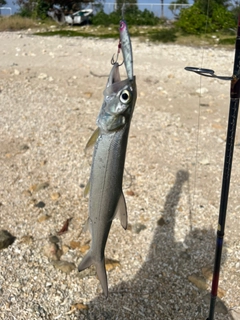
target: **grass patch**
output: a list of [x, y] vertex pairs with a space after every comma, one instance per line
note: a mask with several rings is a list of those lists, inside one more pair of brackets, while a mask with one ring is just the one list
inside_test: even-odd
[[179, 33], [176, 41], [175, 43], [181, 45], [199, 47], [213, 47], [229, 49], [233, 49], [236, 40], [236, 36], [235, 35], [231, 37], [231, 36], [224, 34], [216, 34], [208, 35], [210, 34], [201, 35], [195, 36], [197, 35], [183, 35]]
[[[119, 25], [112, 25], [109, 27], [87, 25], [89, 26], [75, 27], [71, 27], [67, 26], [57, 30], [48, 30], [41, 32], [34, 33], [35, 35], [46, 36], [50, 36], [71, 37], [86, 37], [109, 38], [119, 38]], [[176, 36], [175, 35], [175, 31], [172, 31], [172, 29], [162, 29], [161, 25], [160, 27], [143, 26], [133, 26], [129, 28], [129, 32], [132, 38], [135, 37], [139, 37], [143, 39], [147, 38], [151, 38], [152, 41], [160, 41], [164, 42], [175, 41]]]
[[225, 38], [219, 39], [219, 45], [229, 45], [233, 46], [235, 44], [236, 38], [234, 37], [230, 38]]
[[36, 28], [37, 24], [38, 26], [37, 22], [29, 18], [24, 18], [18, 15], [12, 15], [14, 16], [4, 17], [6, 16], [2, 17], [0, 15], [0, 32], [7, 31], [15, 31], [27, 29], [32, 28]]
[[56, 31], [51, 31], [41, 32], [35, 33], [35, 35], [44, 36], [51, 36], [70, 37], [89, 37], [106, 38], [117, 38], [119, 37], [119, 33], [118, 32], [106, 33], [85, 32], [72, 30], [54, 30]]
[[173, 28], [168, 29], [164, 28], [166, 29], [162, 29], [155, 31], [149, 33], [149, 38], [150, 40], [155, 42], [156, 41], [165, 43], [170, 42], [175, 42], [177, 39], [177, 33], [175, 29]]

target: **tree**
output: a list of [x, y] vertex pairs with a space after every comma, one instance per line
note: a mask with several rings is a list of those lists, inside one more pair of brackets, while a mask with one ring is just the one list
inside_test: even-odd
[[229, 4], [229, 9], [234, 15], [237, 22], [240, 12], [240, 1], [238, 0], [232, 0]]
[[0, 0], [0, 7], [7, 4], [8, 3], [4, 0]]
[[124, 2], [124, 0], [116, 0], [116, 11], [120, 11], [121, 12], [124, 4], [124, 13], [136, 12], [136, 11], [138, 8], [137, 4], [137, 0], [127, 0], [127, 3]]
[[171, 2], [171, 3], [168, 8], [169, 8], [169, 9], [175, 17], [176, 18], [177, 18], [182, 8], [182, 4], [188, 4], [188, 0], [178, 0]]
[[[16, 4], [20, 7], [20, 15], [30, 17], [36, 18], [37, 17], [43, 19], [47, 16], [47, 11], [55, 5], [67, 12], [73, 11], [74, 12], [82, 9], [82, 8], [90, 3], [94, 2], [95, 7], [96, 6], [101, 6], [101, 5], [104, 0], [70, 0], [16, 0]], [[0, 0], [1, 1], [6, 1], [4, 0]]]
[[209, 1], [203, 0], [195, 0], [194, 4], [200, 9], [202, 13], [209, 16], [210, 17], [212, 17], [214, 11], [218, 6], [223, 7], [226, 9], [228, 8], [229, 4], [229, 0], [213, 0]]

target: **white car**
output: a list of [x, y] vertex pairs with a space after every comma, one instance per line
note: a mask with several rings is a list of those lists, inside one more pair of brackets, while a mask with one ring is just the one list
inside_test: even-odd
[[91, 9], [84, 9], [76, 12], [72, 14], [65, 15], [60, 7], [54, 6], [53, 9], [49, 10], [48, 12], [48, 16], [49, 16], [57, 22], [61, 24], [65, 23], [65, 22], [72, 25], [75, 24], [80, 24], [87, 20], [90, 15], [92, 14], [93, 10]]
[[84, 22], [84, 21], [88, 19], [88, 16], [92, 14], [93, 10], [91, 9], [86, 9], [75, 12], [71, 15], [66, 15], [65, 17], [65, 21], [69, 24], [80, 24]]

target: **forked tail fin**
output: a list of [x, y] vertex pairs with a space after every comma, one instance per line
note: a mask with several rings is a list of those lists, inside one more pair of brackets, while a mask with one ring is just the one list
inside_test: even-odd
[[96, 261], [92, 258], [90, 250], [84, 257], [78, 267], [78, 271], [80, 272], [89, 267], [93, 264], [96, 268], [97, 275], [101, 284], [103, 291], [104, 294], [107, 299], [108, 296], [108, 287], [106, 271], [105, 266], [105, 261], [104, 257], [102, 261]]

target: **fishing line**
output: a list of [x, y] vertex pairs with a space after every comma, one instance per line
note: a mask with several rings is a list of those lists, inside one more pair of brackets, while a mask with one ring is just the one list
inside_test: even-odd
[[124, 14], [125, 10], [126, 2], [125, 0], [122, 4], [121, 13], [121, 19], [124, 20]]
[[[200, 129], [200, 125], [201, 107], [202, 87], [202, 78], [200, 75], [199, 80], [199, 90], [200, 88], [198, 107], [197, 129], [196, 138], [195, 160], [194, 180], [193, 191], [193, 196], [192, 205], [193, 211], [196, 206], [195, 200], [197, 185], [197, 173], [198, 169], [199, 153], [199, 147]], [[209, 4], [210, 0], [208, 0], [207, 3], [207, 10], [206, 14], [207, 18], [206, 19], [204, 35], [206, 35], [209, 22]], [[201, 68], [202, 68], [204, 61], [204, 52], [205, 54], [204, 47], [202, 48], [201, 59]], [[192, 225], [191, 220], [192, 222], [191, 211], [191, 207], [190, 209], [190, 231], [192, 231]]]

